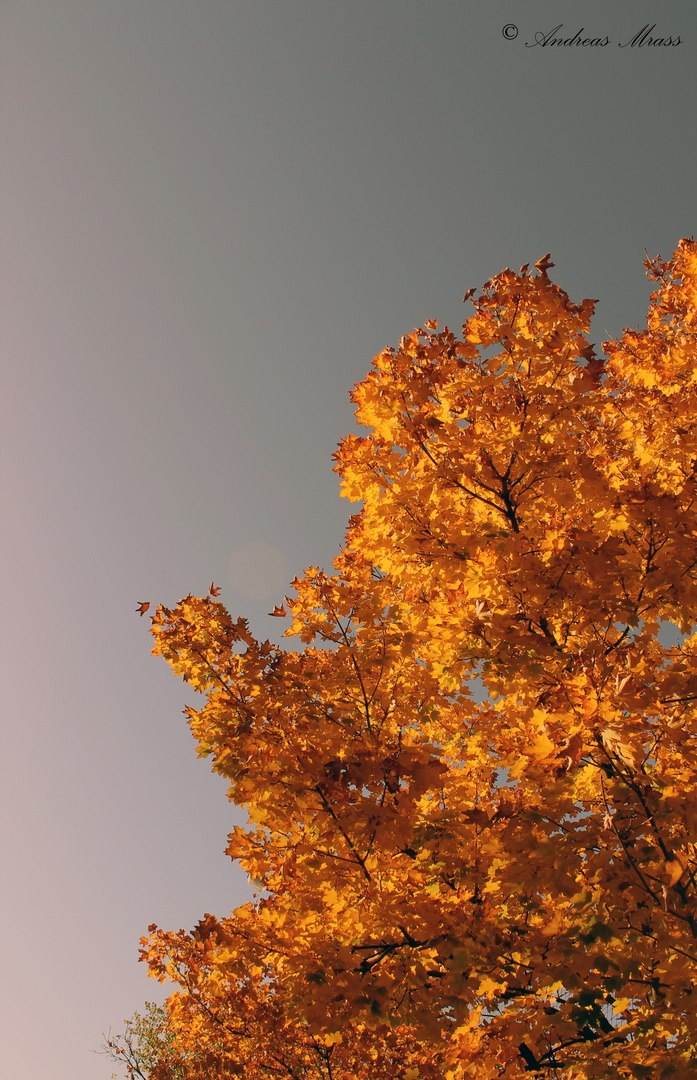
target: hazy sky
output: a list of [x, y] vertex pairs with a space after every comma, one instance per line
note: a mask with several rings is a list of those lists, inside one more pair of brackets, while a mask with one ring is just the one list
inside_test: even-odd
[[[189, 591], [202, 594], [214, 578], [231, 612], [248, 616], [257, 635], [279, 635], [283, 626], [265, 615], [304, 567], [331, 564], [351, 508], [340, 500], [330, 454], [353, 423], [349, 392], [376, 353], [431, 316], [460, 329], [465, 289], [552, 251], [552, 276], [576, 300], [599, 297], [591, 338], [598, 343], [644, 320], [650, 288], [642, 266], [645, 250], [668, 257], [681, 237], [697, 233], [697, 6], [693, 0], [420, 0], [0, 0], [0, 118], [2, 242], [2, 756], [2, 1073], [14, 1080], [105, 1080], [113, 1066], [89, 1051], [147, 999], [164, 997], [137, 962], [138, 939], [149, 923], [191, 929], [204, 912], [225, 913], [248, 897], [244, 876], [223, 854], [229, 828], [242, 817], [225, 800], [225, 786], [196, 755], [181, 707], [196, 700], [150, 652], [149, 619], [135, 615], [137, 601], [172, 604]], [[533, 44], [562, 23], [555, 36], [609, 38], [607, 46]], [[629, 45], [637, 30], [656, 24], [651, 36], [682, 38], [679, 46]]]

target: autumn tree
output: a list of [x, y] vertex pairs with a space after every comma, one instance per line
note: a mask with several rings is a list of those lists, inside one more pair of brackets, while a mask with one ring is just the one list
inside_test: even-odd
[[[180, 1043], [210, 1052], [207, 1075], [491, 1078], [685, 1078], [697, 1075], [697, 788], [697, 488], [697, 244], [683, 239], [671, 260], [646, 261], [654, 282], [646, 328], [605, 343], [600, 357], [587, 339], [595, 300], [576, 305], [549, 279], [550, 259], [486, 282], [460, 337], [431, 321], [379, 355], [352, 396], [366, 435], [345, 438], [335, 458], [345, 497], [361, 502], [331, 576], [314, 567], [293, 582], [288, 635], [300, 638], [297, 652], [260, 642], [217, 601], [217, 590], [158, 609], [152, 621], [155, 651], [206, 700], [186, 712], [200, 751], [230, 783], [230, 799], [250, 816], [230, 837], [228, 851], [262, 887], [259, 895], [224, 919], [206, 915], [194, 933], [151, 931], [142, 948], [153, 975], [179, 984], [167, 1007]], [[661, 622], [679, 627], [681, 645], [661, 644]], [[311, 1046], [334, 1048], [336, 1069], [311, 1057]], [[300, 1057], [272, 1061], [280, 1040]]]

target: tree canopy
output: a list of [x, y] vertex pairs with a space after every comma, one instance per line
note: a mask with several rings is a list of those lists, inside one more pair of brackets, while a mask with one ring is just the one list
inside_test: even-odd
[[[229, 798], [248, 812], [248, 825], [233, 829], [227, 850], [257, 884], [258, 895], [226, 917], [205, 916], [193, 932], [151, 930], [141, 952], [153, 975], [179, 985], [167, 1004], [170, 1032], [189, 1076], [515, 1080], [530, 1073], [567, 1079], [693, 1077], [697, 1071], [697, 662], [697, 243], [684, 239], [670, 260], [646, 260], [653, 291], [645, 330], [626, 330], [598, 356], [588, 338], [595, 300], [575, 304], [550, 280], [548, 255], [531, 269], [505, 270], [467, 298], [475, 308], [458, 335], [430, 321], [379, 355], [352, 396], [364, 434], [345, 437], [335, 457], [344, 496], [362, 505], [352, 518], [332, 575], [310, 567], [275, 614], [290, 613], [296, 652], [254, 639], [245, 620], [230, 616], [214, 587], [153, 615], [154, 649], [205, 701], [186, 710], [199, 750], [230, 783]], [[682, 644], [667, 646], [658, 635], [663, 621], [678, 626]]]

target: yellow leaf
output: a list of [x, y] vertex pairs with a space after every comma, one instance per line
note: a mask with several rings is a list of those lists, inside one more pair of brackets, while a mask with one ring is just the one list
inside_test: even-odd
[[542, 929], [541, 933], [543, 937], [550, 937], [557, 933], [561, 925], [563, 917], [563, 913], [561, 909], [557, 909], [554, 913], [549, 923]]
[[540, 761], [551, 756], [555, 753], [555, 745], [546, 733], [542, 732], [525, 748], [526, 755], [536, 760]]
[[671, 887], [677, 884], [688, 865], [688, 861], [682, 853], [675, 853], [672, 859], [666, 860], [665, 864], [665, 870], [669, 877], [668, 884]]
[[491, 998], [498, 991], [502, 988], [502, 984], [488, 976], [484, 976], [480, 981], [477, 992], [477, 994]]

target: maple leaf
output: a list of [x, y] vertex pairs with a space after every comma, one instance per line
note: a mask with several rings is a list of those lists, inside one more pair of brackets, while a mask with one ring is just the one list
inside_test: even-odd
[[275, 605], [272, 611], [268, 614], [274, 617], [287, 617], [287, 612], [284, 605]]
[[606, 728], [602, 733], [601, 737], [608, 754], [616, 756], [622, 763], [630, 767], [634, 767], [635, 763], [635, 754], [633, 749], [623, 738], [622, 733], [612, 728]]
[[138, 606], [135, 611], [140, 614], [141, 617], [146, 613], [150, 606], [150, 602], [139, 602]]

